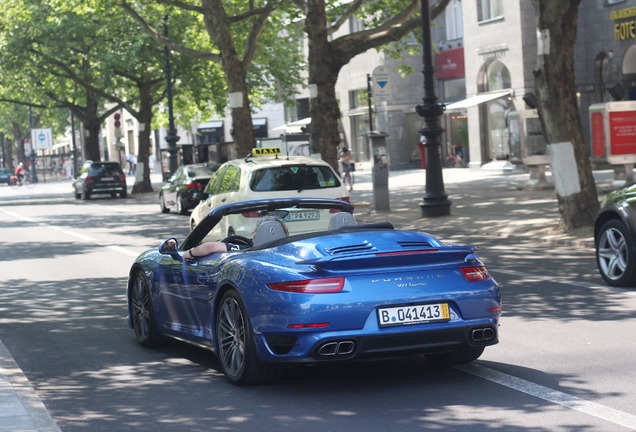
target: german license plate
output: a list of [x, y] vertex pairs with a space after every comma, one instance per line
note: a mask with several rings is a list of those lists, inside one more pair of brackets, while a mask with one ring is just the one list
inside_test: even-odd
[[449, 307], [447, 303], [439, 303], [435, 304], [425, 304], [386, 308], [377, 309], [379, 325], [381, 327], [408, 325], [445, 321], [450, 319]]
[[285, 221], [289, 221], [310, 220], [319, 220], [320, 218], [319, 211], [290, 211], [288, 215], [285, 217]]

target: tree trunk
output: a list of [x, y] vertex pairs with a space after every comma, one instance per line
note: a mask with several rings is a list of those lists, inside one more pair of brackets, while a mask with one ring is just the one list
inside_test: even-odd
[[5, 151], [4, 153], [5, 157], [5, 166], [13, 173], [15, 170], [15, 168], [13, 160], [13, 146], [10, 140], [6, 137], [5, 136], [3, 144]]
[[324, 0], [310, 0], [306, 3], [308, 7], [305, 23], [305, 31], [308, 35], [309, 83], [317, 86], [317, 97], [311, 101], [310, 111], [312, 120], [311, 127], [311, 153], [320, 153], [322, 159], [331, 165], [334, 169], [338, 171], [337, 152], [340, 141], [338, 129], [338, 124], [341, 114], [338, 106], [335, 89], [339, 72], [343, 65], [332, 52], [328, 39], [326, 14]]
[[[135, 181], [132, 190], [133, 194], [138, 193], [153, 192], [150, 176], [149, 161], [149, 157], [151, 149], [151, 124], [153, 116], [152, 109], [152, 83], [138, 83], [140, 98], [140, 102], [139, 113], [137, 119], [140, 125], [139, 136], [138, 164], [143, 165], [143, 171], [141, 181]], [[144, 125], [143, 130], [141, 125]]]
[[21, 129], [19, 124], [15, 122], [12, 122], [12, 128], [14, 143], [17, 153], [17, 160], [18, 164], [23, 163], [25, 167], [28, 166], [28, 161], [25, 155], [25, 150], [24, 141], [22, 137]]
[[582, 129], [577, 102], [574, 74], [574, 52], [577, 29], [577, 14], [580, 0], [532, 0], [536, 11], [540, 37], [537, 66], [534, 72], [538, 99], [538, 110], [543, 132], [547, 141], [551, 167], [557, 195], [562, 227], [565, 231], [593, 225], [599, 207], [595, 182], [593, 177], [586, 144]]
[[92, 92], [87, 91], [87, 98], [86, 107], [80, 115], [82, 119], [85, 130], [85, 139], [84, 143], [85, 147], [85, 154], [87, 159], [96, 162], [101, 161], [101, 156], [99, 146], [99, 136], [101, 125], [98, 108], [99, 104], [97, 99], [93, 97]]

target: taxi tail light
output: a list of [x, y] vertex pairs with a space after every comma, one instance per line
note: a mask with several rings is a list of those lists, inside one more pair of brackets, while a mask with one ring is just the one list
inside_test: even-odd
[[480, 266], [478, 267], [467, 267], [461, 268], [462, 272], [468, 281], [472, 282], [477, 281], [484, 280], [488, 278], [489, 274], [485, 267]]
[[326, 278], [294, 281], [274, 283], [266, 285], [272, 290], [289, 292], [306, 293], [331, 293], [340, 292], [344, 285], [344, 277], [336, 277], [332, 278]]
[[[329, 211], [329, 213], [338, 213], [342, 210], [334, 208], [330, 208]], [[340, 200], [351, 203], [350, 202], [350, 197], [347, 196], [347, 197], [336, 198], [339, 200]]]

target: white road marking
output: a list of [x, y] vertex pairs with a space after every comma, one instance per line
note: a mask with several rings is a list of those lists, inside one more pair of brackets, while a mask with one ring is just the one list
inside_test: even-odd
[[14, 212], [0, 208], [0, 211], [8, 215], [52, 230], [61, 232], [68, 236], [74, 237], [87, 242], [106, 247], [119, 253], [134, 257], [139, 256], [140, 252], [119, 246], [100, 242], [96, 238], [74, 231], [64, 228], [47, 224], [33, 219], [15, 212]]
[[579, 398], [575, 396], [546, 387], [473, 363], [454, 367], [462, 371], [526, 394], [599, 418], [615, 424], [636, 430], [636, 416], [602, 405]]

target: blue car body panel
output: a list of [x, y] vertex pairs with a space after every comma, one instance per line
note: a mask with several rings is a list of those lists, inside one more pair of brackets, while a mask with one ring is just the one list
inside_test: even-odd
[[[490, 276], [470, 282], [461, 270], [467, 267], [484, 267], [473, 247], [443, 244], [430, 234], [370, 226], [356, 226], [345, 230], [293, 236], [263, 247], [210, 255], [187, 264], [176, 256], [153, 250], [143, 253], [132, 266], [130, 279], [141, 270], [149, 282], [158, 330], [163, 333], [216, 349], [214, 329], [217, 305], [223, 292], [232, 287], [238, 292], [246, 307], [259, 359], [265, 362], [315, 362], [414, 353], [433, 353], [495, 344], [501, 311], [501, 295], [498, 285]], [[447, 303], [451, 317], [444, 321], [383, 327], [379, 325], [378, 308], [432, 304]], [[273, 290], [267, 284], [334, 277], [344, 277], [342, 291], [326, 293], [304, 293]], [[342, 356], [322, 355], [316, 350], [330, 341], [344, 341], [353, 343], [354, 349]], [[179, 250], [194, 246], [205, 234], [204, 219], [185, 241]], [[208, 215], [210, 226], [219, 221], [215, 212], [239, 211], [250, 206], [248, 202], [220, 207]], [[474, 329], [492, 329], [492, 336], [486, 340], [475, 340]], [[339, 202], [342, 211], [353, 210], [349, 204]], [[321, 200], [319, 204], [330, 205], [338, 200]], [[280, 208], [290, 207], [290, 202], [281, 202]]]

